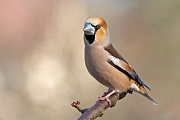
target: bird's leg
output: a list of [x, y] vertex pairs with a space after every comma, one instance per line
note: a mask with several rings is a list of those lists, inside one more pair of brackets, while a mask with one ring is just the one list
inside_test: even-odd
[[111, 100], [110, 102], [109, 97], [113, 94], [117, 92], [114, 90], [109, 90], [106, 92], [105, 93], [102, 97], [98, 97], [98, 101], [105, 100], [107, 101], [110, 106], [111, 106]]
[[104, 92], [103, 96], [104, 96], [112, 91], [113, 90], [109, 88], [107, 92]]

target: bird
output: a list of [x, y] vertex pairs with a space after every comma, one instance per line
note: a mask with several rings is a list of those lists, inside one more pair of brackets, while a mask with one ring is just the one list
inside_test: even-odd
[[105, 96], [99, 97], [98, 101], [99, 100], [105, 100], [110, 104], [112, 103], [110, 102], [109, 97], [113, 94], [117, 92], [120, 94], [121, 93], [128, 93], [132, 94], [133, 90], [134, 91], [144, 96], [150, 100], [154, 105], [157, 105], [157, 102], [156, 102], [151, 98], [146, 89], [152, 90], [143, 82], [135, 71], [128, 63], [116, 50], [111, 43], [110, 38], [110, 34], [106, 21], [102, 18], [97, 16], [93, 16], [86, 19], [85, 21], [83, 30], [84, 34], [84, 54], [85, 64], [87, 69], [91, 76], [92, 76], [100, 83], [109, 88], [109, 90]]

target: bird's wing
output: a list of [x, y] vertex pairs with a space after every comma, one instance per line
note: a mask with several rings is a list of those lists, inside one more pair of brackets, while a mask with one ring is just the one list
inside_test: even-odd
[[150, 90], [151, 90], [140, 78], [133, 68], [129, 65], [121, 55], [114, 49], [112, 45], [110, 46], [109, 46], [106, 48], [104, 49], [107, 50], [111, 55], [109, 57], [108, 63], [123, 73], [127, 76], [132, 79], [139, 84], [139, 85], [144, 86]]

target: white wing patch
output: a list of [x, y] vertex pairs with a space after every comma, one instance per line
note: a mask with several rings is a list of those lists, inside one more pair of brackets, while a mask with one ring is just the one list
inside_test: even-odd
[[120, 60], [117, 58], [113, 56], [109, 56], [109, 58], [114, 64], [118, 66], [124, 70], [126, 69], [123, 67], [123, 65], [124, 61]]
[[109, 58], [115, 65], [120, 66], [120, 60], [117, 58], [113, 56], [109, 56]]
[[137, 92], [141, 91], [140, 90], [136, 84], [132, 84], [131, 87], [131, 89]]

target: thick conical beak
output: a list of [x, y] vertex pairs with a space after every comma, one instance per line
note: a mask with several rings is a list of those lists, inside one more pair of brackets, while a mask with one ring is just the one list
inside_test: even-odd
[[95, 29], [90, 23], [86, 23], [84, 26], [84, 30], [83, 28], [84, 32], [84, 34], [89, 35], [94, 35], [95, 33]]

